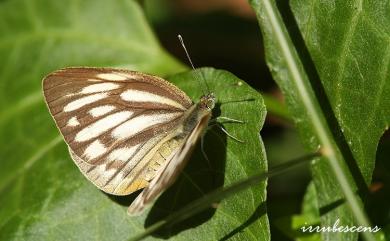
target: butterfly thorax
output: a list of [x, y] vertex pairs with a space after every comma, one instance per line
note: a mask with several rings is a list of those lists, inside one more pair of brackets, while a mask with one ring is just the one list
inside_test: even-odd
[[202, 122], [204, 123], [202, 124], [207, 126], [207, 124], [211, 116], [211, 112], [215, 105], [215, 96], [211, 93], [208, 94], [201, 97], [199, 102], [191, 106], [185, 113], [183, 117], [182, 125], [182, 129], [178, 129], [180, 134], [178, 135], [182, 136], [186, 136], [189, 133], [201, 122]]
[[198, 105], [201, 109], [205, 109], [210, 111], [215, 107], [215, 103], [216, 101], [215, 97], [213, 93], [208, 93], [210, 94], [203, 95], [200, 99], [200, 101]]

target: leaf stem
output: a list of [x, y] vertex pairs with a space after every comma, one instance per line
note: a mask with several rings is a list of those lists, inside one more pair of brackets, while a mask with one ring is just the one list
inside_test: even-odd
[[[294, 51], [295, 49], [288, 35], [282, 20], [274, 3], [271, 3], [271, 0], [262, 0], [264, 8], [263, 10], [273, 31], [276, 41], [280, 48], [282, 56], [286, 61], [288, 70], [291, 75], [297, 90], [297, 93], [303, 104], [309, 119], [315, 131], [321, 146], [321, 153], [327, 158], [350, 208], [356, 220], [359, 225], [368, 227], [370, 225], [367, 217], [362, 208], [351, 187], [352, 186], [348, 180], [340, 164], [345, 161], [334, 141], [328, 125], [324, 119], [322, 113], [316, 100], [312, 95], [310, 84], [305, 82], [306, 75], [303, 69], [299, 67], [299, 59]], [[368, 232], [363, 232], [363, 236], [365, 240], [375, 240], [372, 234]]]
[[221, 200], [239, 192], [252, 186], [256, 185], [260, 182], [270, 177], [274, 176], [283, 172], [294, 166], [301, 164], [306, 163], [321, 155], [320, 151], [315, 153], [306, 155], [292, 160], [276, 166], [272, 168], [267, 172], [258, 173], [248, 178], [241, 181], [235, 183], [227, 187], [217, 189], [194, 201], [190, 203], [183, 208], [176, 212], [168, 216], [164, 219], [157, 222], [146, 228], [144, 232], [140, 234], [129, 239], [129, 241], [136, 241], [141, 240], [145, 238], [154, 232], [160, 229], [165, 226], [169, 226], [186, 219], [210, 207], [214, 203], [221, 201]]

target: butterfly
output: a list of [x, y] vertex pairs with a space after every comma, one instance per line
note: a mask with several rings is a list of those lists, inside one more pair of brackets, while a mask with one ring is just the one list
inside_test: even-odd
[[187, 162], [197, 142], [204, 133], [208, 125], [216, 100], [212, 93], [203, 95], [198, 103], [194, 103], [185, 93], [174, 85], [159, 77], [138, 72], [121, 69], [105, 68], [73, 67], [58, 70], [50, 74], [43, 79], [43, 92], [47, 106], [59, 130], [68, 146], [71, 157], [85, 177], [104, 192], [115, 195], [128, 195], [138, 190], [143, 189], [128, 208], [128, 214], [135, 215], [141, 213], [144, 209], [175, 181]]

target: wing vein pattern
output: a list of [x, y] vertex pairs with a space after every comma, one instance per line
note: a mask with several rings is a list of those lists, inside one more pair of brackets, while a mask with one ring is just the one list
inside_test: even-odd
[[119, 195], [125, 195], [147, 186], [157, 173], [164, 165], [168, 155], [182, 146], [184, 140], [176, 137], [187, 112], [193, 105], [191, 99], [177, 87], [158, 77], [133, 71], [107, 68], [67, 68], [51, 73], [44, 79], [43, 84], [44, 95], [49, 109], [60, 131], [68, 145], [72, 158], [83, 174], [98, 187], [108, 193]]

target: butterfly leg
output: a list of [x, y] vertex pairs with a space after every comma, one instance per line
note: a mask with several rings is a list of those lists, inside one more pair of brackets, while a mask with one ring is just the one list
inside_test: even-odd
[[225, 120], [229, 122], [236, 123], [241, 123], [243, 124], [247, 122], [244, 121], [235, 119], [223, 116], [220, 116], [216, 118], [217, 122], [219, 120]]
[[209, 167], [211, 167], [210, 161], [204, 148], [204, 135], [202, 135], [201, 138], [201, 150], [202, 154], [206, 160], [208, 164]]
[[243, 124], [246, 122], [244, 121], [235, 119], [223, 116], [219, 116], [215, 118], [210, 120], [210, 123], [213, 123], [209, 126], [216, 125], [228, 136], [233, 139], [237, 141], [237, 142], [244, 143], [244, 141], [237, 138], [232, 135], [225, 129], [224, 128], [221, 123], [220, 120], [225, 120], [226, 122], [224, 123], [238, 123]]
[[217, 123], [217, 125], [221, 130], [222, 131], [229, 137], [233, 139], [238, 142], [243, 143], [245, 143], [245, 141], [241, 140], [236, 137], [232, 135], [219, 123]]
[[216, 123], [220, 121], [218, 120], [225, 120], [226, 122], [235, 123], [240, 123], [242, 124], [246, 122], [244, 121], [235, 119], [223, 116], [219, 116], [210, 120], [210, 123]]
[[245, 143], [245, 141], [241, 140], [236, 137], [232, 135], [223, 127], [221, 123], [217, 122], [215, 122], [211, 124], [207, 127], [210, 128], [214, 126], [216, 126], [221, 129], [222, 133], [223, 132], [229, 137], [236, 141], [241, 143]]

